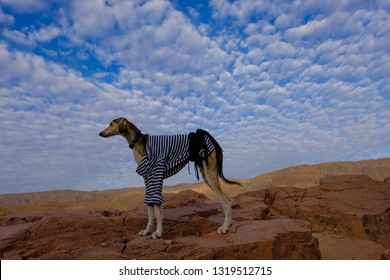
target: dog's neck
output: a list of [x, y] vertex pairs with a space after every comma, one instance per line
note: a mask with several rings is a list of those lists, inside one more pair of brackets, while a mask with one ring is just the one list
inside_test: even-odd
[[146, 135], [143, 135], [139, 141], [135, 144], [132, 150], [133, 152], [134, 159], [138, 165], [139, 165], [143, 158], [146, 154], [146, 139], [144, 136]]
[[133, 125], [128, 125], [125, 133], [121, 135], [126, 139], [128, 143], [130, 148], [132, 149], [134, 158], [134, 159], [138, 165], [146, 154], [146, 138], [144, 134], [142, 134], [140, 130]]

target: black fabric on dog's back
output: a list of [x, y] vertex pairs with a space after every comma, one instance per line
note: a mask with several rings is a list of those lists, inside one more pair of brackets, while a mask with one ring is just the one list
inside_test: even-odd
[[206, 142], [202, 133], [201, 134], [199, 130], [198, 129], [196, 133], [192, 132], [189, 135], [189, 160], [193, 162], [200, 160], [204, 157], [205, 153], [206, 150], [207, 152], [207, 147]]

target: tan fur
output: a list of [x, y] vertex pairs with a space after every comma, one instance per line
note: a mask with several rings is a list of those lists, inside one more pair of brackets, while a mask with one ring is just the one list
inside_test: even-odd
[[[224, 222], [217, 232], [220, 234], [226, 233], [231, 225], [232, 221], [232, 211], [231, 202], [220, 186], [217, 170], [216, 150], [215, 150], [208, 156], [207, 160], [202, 160], [201, 172], [203, 179], [208, 185], [217, 195], [222, 205], [225, 217]], [[129, 144], [134, 144], [133, 141], [141, 132], [135, 125], [123, 118], [119, 118], [111, 122], [108, 127], [98, 134], [102, 137], [109, 137], [117, 135], [123, 136]], [[160, 205], [156, 204], [148, 207], [148, 223], [146, 229], [141, 231], [139, 235], [145, 235], [152, 234], [152, 238], [156, 239], [162, 236], [163, 227], [162, 222], [163, 218]], [[141, 137], [134, 146], [133, 153], [134, 158], [137, 164], [139, 164], [146, 153], [146, 141], [145, 137]], [[242, 183], [227, 180], [222, 174], [222, 178], [225, 182], [242, 186]], [[157, 227], [156, 231], [152, 233], [153, 223], [155, 217], [157, 221]]]

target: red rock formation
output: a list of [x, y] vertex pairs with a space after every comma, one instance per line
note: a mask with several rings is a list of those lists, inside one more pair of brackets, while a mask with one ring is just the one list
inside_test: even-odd
[[218, 203], [209, 200], [203, 195], [190, 191], [185, 192], [166, 196], [167, 202], [164, 211], [164, 239], [158, 240], [153, 240], [148, 237], [139, 237], [137, 233], [146, 225], [146, 210], [143, 206], [134, 211], [124, 213], [119, 211], [109, 211], [50, 214], [42, 217], [28, 228], [1, 241], [1, 258], [10, 259], [190, 259], [316, 259], [321, 258], [317, 239], [312, 236], [309, 222], [287, 218], [270, 219], [264, 212], [267, 207], [259, 198], [241, 196], [236, 199], [235, 210], [239, 221], [235, 221], [230, 233], [226, 235], [219, 235], [215, 233], [223, 218]]
[[307, 188], [293, 187], [274, 187], [248, 191], [232, 198], [233, 208], [233, 225], [227, 235], [219, 235], [215, 232], [223, 220], [220, 204], [216, 201], [208, 199], [205, 195], [189, 190], [177, 193], [167, 193], [163, 211], [164, 217], [164, 226], [163, 239], [157, 240], [138, 236], [138, 232], [146, 226], [147, 218], [145, 205], [140, 205], [136, 210], [128, 211], [115, 209], [84, 211], [67, 211], [33, 214], [35, 213], [4, 215], [0, 217], [0, 259], [7, 259], [321, 259], [389, 259], [390, 237], [390, 184], [371, 180], [367, 175], [327, 177], [319, 180], [320, 185]]

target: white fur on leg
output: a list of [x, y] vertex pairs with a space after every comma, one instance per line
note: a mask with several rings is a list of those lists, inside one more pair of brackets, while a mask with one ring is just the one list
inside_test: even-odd
[[226, 195], [221, 188], [219, 181], [217, 171], [216, 152], [215, 150], [209, 155], [208, 162], [202, 160], [202, 176], [204, 180], [208, 185], [215, 193], [218, 197], [222, 205], [224, 214], [224, 222], [220, 228], [217, 231], [218, 234], [223, 234], [227, 233], [227, 232], [230, 227], [232, 223], [232, 210], [231, 203], [229, 199]]
[[146, 229], [139, 232], [139, 234], [140, 236], [144, 236], [148, 235], [152, 232], [154, 217], [154, 207], [150, 205], [148, 207], [148, 221]]
[[223, 225], [220, 227], [219, 228], [217, 231], [218, 234], [223, 234], [227, 233], [232, 223], [231, 203], [229, 199], [225, 194], [221, 194], [221, 195], [219, 198], [223, 207], [224, 215], [225, 216]]
[[163, 221], [163, 218], [161, 210], [161, 206], [158, 204], [154, 204], [154, 212], [157, 222], [157, 227], [156, 231], [152, 233], [152, 238], [155, 239], [161, 238], [163, 229], [163, 224], [162, 226]]

